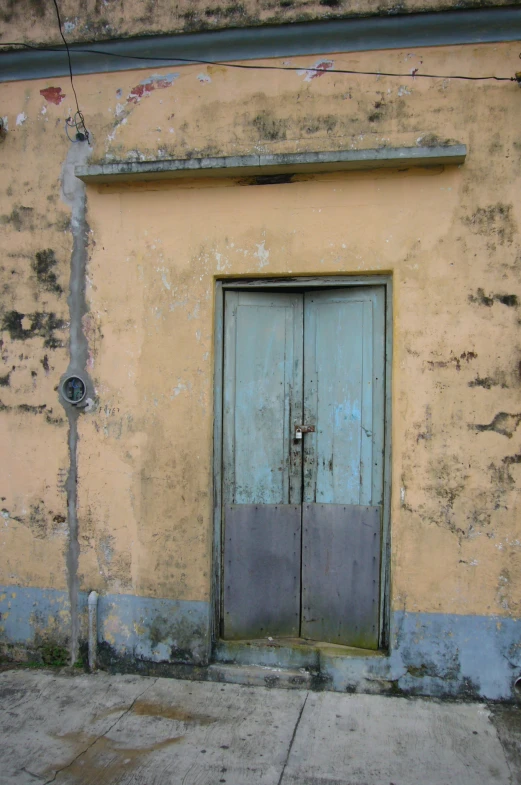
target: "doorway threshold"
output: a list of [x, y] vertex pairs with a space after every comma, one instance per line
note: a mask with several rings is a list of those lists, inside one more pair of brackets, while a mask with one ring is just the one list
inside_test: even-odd
[[248, 640], [219, 640], [214, 644], [213, 659], [214, 663], [233, 665], [256, 666], [290, 669], [300, 669], [312, 671], [320, 671], [324, 660], [349, 658], [363, 660], [387, 657], [387, 652], [380, 650], [369, 650], [325, 642], [321, 642], [300, 638], [263, 638]]

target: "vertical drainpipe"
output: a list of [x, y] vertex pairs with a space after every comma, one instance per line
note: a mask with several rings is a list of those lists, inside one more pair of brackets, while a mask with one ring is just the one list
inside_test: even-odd
[[88, 663], [89, 669], [92, 673], [96, 669], [97, 663], [97, 638], [98, 634], [97, 629], [98, 599], [98, 595], [96, 591], [90, 591], [88, 598]]
[[[84, 183], [74, 175], [75, 167], [86, 163], [93, 149], [88, 141], [71, 143], [62, 169], [61, 184], [61, 199], [71, 208], [71, 229], [73, 240], [70, 273], [70, 284], [68, 302], [70, 317], [70, 355], [68, 368], [62, 378], [75, 374], [80, 375], [86, 382], [88, 396], [93, 396], [93, 385], [86, 372], [88, 356], [88, 343], [83, 328], [83, 318], [87, 311], [85, 287], [89, 229], [86, 219], [86, 196]], [[78, 420], [82, 410], [70, 404], [60, 396], [60, 400], [65, 409], [68, 420], [69, 471], [66, 484], [68, 523], [68, 547], [66, 561], [71, 620], [70, 649], [71, 666], [77, 661], [79, 647], [78, 582], [78, 565], [80, 549], [78, 535], [77, 494], [78, 470], [77, 462], [78, 440]]]

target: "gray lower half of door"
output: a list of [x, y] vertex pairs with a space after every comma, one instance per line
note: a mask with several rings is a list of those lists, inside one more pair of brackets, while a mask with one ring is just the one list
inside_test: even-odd
[[375, 650], [378, 646], [379, 592], [381, 525], [381, 506], [368, 506], [325, 504], [304, 504], [302, 514], [302, 608], [301, 637]]
[[224, 577], [224, 636], [229, 639], [243, 639], [269, 637], [298, 637], [300, 612], [301, 534], [301, 505], [254, 505], [241, 504], [225, 506]]

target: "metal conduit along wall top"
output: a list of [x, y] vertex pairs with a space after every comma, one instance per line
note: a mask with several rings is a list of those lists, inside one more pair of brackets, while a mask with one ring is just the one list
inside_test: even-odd
[[[382, 16], [220, 30], [216, 31], [91, 42], [70, 45], [74, 75], [163, 67], [176, 62], [175, 57], [192, 62], [198, 59], [228, 61], [251, 60], [278, 57], [419, 47], [503, 42], [521, 39], [521, 7], [503, 7]], [[50, 51], [7, 50], [0, 53], [0, 82], [64, 76], [69, 74], [65, 47], [56, 46]], [[95, 48], [96, 53], [81, 51]]]

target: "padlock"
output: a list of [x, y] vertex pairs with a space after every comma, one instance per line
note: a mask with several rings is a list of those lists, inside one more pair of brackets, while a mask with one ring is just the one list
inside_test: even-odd
[[295, 439], [297, 440], [301, 440], [302, 438], [302, 429], [298, 427], [296, 427], [295, 430]]

